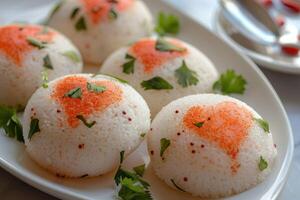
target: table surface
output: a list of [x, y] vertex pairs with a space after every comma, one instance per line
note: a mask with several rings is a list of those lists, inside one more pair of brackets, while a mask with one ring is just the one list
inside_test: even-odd
[[[287, 199], [291, 200], [300, 199], [300, 146], [300, 134], [298, 130], [300, 130], [300, 76], [286, 74], [275, 72], [261, 68], [277, 92], [282, 101], [287, 112], [292, 126], [295, 142], [295, 148], [294, 157], [287, 182], [283, 190], [278, 198], [280, 200]], [[15, 200], [26, 197], [30, 197], [31, 200], [53, 200], [54, 198], [24, 183], [7, 172], [0, 168], [0, 195], [2, 200]], [[218, 8], [217, 0], [188, 0], [188, 4], [186, 0], [166, 0], [182, 11], [212, 30], [215, 10]]]

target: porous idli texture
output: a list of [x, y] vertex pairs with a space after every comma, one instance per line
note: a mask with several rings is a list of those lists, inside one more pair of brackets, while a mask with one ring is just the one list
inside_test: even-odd
[[138, 0], [120, 0], [116, 1], [98, 0], [67, 0], [61, 2], [55, 11], [50, 17], [48, 25], [60, 31], [69, 37], [76, 45], [82, 54], [85, 61], [89, 63], [98, 64], [102, 62], [110, 53], [119, 48], [142, 37], [150, 35], [153, 28], [152, 16], [148, 9], [142, 1]]
[[[200, 93], [208, 93], [212, 92], [212, 86], [218, 77], [218, 72], [212, 63], [204, 54], [194, 47], [182, 41], [172, 38], [159, 39], [153, 38], [145, 38], [140, 40], [128, 47], [123, 47], [115, 52], [104, 62], [100, 71], [101, 73], [110, 74], [121, 78], [125, 80], [137, 90], [146, 100], [150, 108], [152, 117], [153, 116], [162, 109], [161, 108], [170, 102], [178, 98], [188, 95]], [[153, 83], [153, 88], [145, 87], [145, 83], [149, 83], [152, 79]], [[169, 83], [167, 86], [161, 86], [161, 79]], [[157, 79], [159, 76], [160, 80]]]
[[256, 119], [262, 119], [255, 111], [244, 103], [231, 97], [212, 94], [199, 94], [181, 98], [172, 102], [163, 108], [157, 115], [153, 121], [151, 126], [151, 130], [148, 136], [148, 148], [151, 159], [151, 164], [156, 174], [160, 178], [167, 184], [175, 189], [185, 191], [195, 196], [199, 196], [205, 198], [216, 198], [228, 196], [242, 192], [256, 185], [266, 179], [272, 168], [277, 153], [276, 148], [273, 143], [272, 134], [266, 131]]
[[13, 24], [0, 27], [0, 100], [0, 104], [10, 106], [24, 108], [28, 100], [35, 90], [40, 87], [45, 79], [51, 80], [64, 75], [81, 72], [82, 68], [82, 63], [80, 53], [72, 43], [64, 36], [50, 28], [36, 25], [23, 25]]
[[23, 132], [27, 151], [32, 159], [40, 165], [56, 175], [66, 177], [73, 177], [96, 176], [106, 173], [114, 169], [118, 166], [120, 159], [120, 152], [125, 151], [125, 155], [129, 154], [137, 148], [144, 138], [144, 133], [148, 132], [150, 125], [150, 111], [145, 101], [132, 87], [117, 80], [111, 77], [99, 75], [76, 74], [63, 77], [50, 82], [48, 88], [40, 88], [33, 95], [29, 101], [24, 113]]

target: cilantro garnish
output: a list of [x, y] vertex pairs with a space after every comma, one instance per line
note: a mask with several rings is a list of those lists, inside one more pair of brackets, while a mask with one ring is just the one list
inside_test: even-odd
[[160, 143], [160, 156], [162, 157], [165, 151], [170, 145], [171, 144], [170, 140], [165, 138], [161, 138]]
[[81, 88], [79, 87], [77, 87], [73, 89], [68, 92], [64, 95], [65, 97], [76, 98], [81, 98], [82, 94]]
[[53, 67], [49, 54], [47, 54], [43, 59], [44, 64], [43, 65], [45, 68], [50, 69], [51, 69], [52, 71]]
[[28, 135], [28, 139], [31, 140], [31, 139], [35, 133], [40, 132], [39, 124], [39, 120], [35, 118], [32, 118], [31, 120], [29, 133]]
[[118, 185], [120, 184], [122, 179], [127, 178], [129, 178], [136, 181], [140, 182], [144, 187], [148, 189], [150, 187], [149, 183], [148, 183], [144, 180], [138, 175], [136, 173], [125, 170], [120, 167], [122, 166], [119, 166], [118, 170], [114, 178], [114, 180], [117, 186]]
[[48, 74], [47, 70], [43, 70], [42, 73], [42, 87], [44, 88], [48, 88]]
[[126, 54], [125, 59], [129, 60], [128, 61], [122, 65], [123, 69], [123, 73], [130, 74], [130, 73], [134, 73], [134, 64], [136, 59], [132, 56], [128, 54]]
[[62, 0], [60, 1], [56, 4], [53, 6], [52, 10], [49, 15], [48, 20], [52, 18], [55, 13], [59, 10], [65, 1], [66, 0]]
[[145, 169], [145, 164], [141, 165], [140, 165], [133, 168], [134, 172], [138, 175], [142, 177], [144, 173]]
[[114, 20], [118, 18], [118, 15], [114, 8], [113, 7], [109, 10], [108, 14], [108, 18]]
[[179, 52], [186, 51], [186, 49], [182, 47], [177, 46], [173, 44], [162, 38], [158, 38], [155, 45], [155, 49], [158, 51], [167, 52], [175, 52], [173, 51]]
[[120, 165], [123, 163], [124, 159], [125, 150], [124, 152], [124, 150], [120, 152]]
[[76, 63], [78, 63], [82, 60], [81, 59], [78, 54], [74, 51], [70, 50], [71, 51], [66, 51], [61, 54], [67, 57], [71, 60]]
[[77, 115], [76, 118], [82, 121], [86, 127], [90, 128], [96, 124], [96, 121], [88, 122], [87, 121], [84, 117], [83, 115]]
[[263, 119], [255, 118], [254, 119], [263, 130], [267, 133], [269, 133], [270, 132], [269, 127], [269, 126], [268, 122]]
[[176, 70], [175, 73], [176, 78], [178, 79], [178, 83], [183, 87], [187, 87], [191, 85], [197, 85], [198, 81], [199, 81], [197, 77], [197, 73], [194, 71], [189, 69], [186, 64], [184, 60], [183, 59], [181, 67]]
[[87, 87], [88, 91], [89, 91], [97, 93], [101, 93], [105, 91], [106, 89], [106, 87], [105, 86], [95, 85], [97, 84], [87, 82]]
[[215, 91], [219, 91], [223, 94], [233, 94], [231, 93], [243, 94], [245, 90], [246, 80], [242, 77], [244, 76], [236, 74], [234, 70], [228, 70], [224, 73], [220, 75], [222, 76], [213, 84], [213, 90]]
[[198, 122], [193, 124], [199, 128], [203, 126], [204, 122]]
[[23, 136], [23, 132], [21, 123], [17, 116], [16, 111], [16, 109], [14, 108], [3, 106], [0, 105], [0, 128], [3, 128], [5, 132], [6, 135], [12, 138], [16, 138], [18, 141], [23, 142], [24, 142]]
[[80, 10], [79, 6], [78, 8], [77, 6], [76, 9], [75, 7], [71, 13], [70, 18], [73, 19], [74, 19]]
[[187, 192], [186, 191], [182, 189], [182, 188], [177, 185], [173, 179], [170, 179], [170, 180], [174, 186], [174, 187], [183, 192]]
[[87, 30], [86, 21], [85, 23], [85, 19], [82, 15], [78, 20], [75, 25], [75, 29], [78, 31], [80, 31]]
[[168, 15], [162, 12], [161, 11], [158, 15], [157, 20], [157, 24], [155, 28], [155, 31], [161, 36], [168, 34], [172, 34], [174, 35], [178, 34], [180, 27], [180, 23], [178, 17], [174, 15], [170, 14], [168, 14]]
[[261, 156], [260, 155], [260, 160], [258, 166], [260, 171], [261, 171], [265, 170], [268, 166], [268, 164], [266, 160]]
[[140, 135], [143, 139], [146, 135], [146, 133], [143, 133]]
[[164, 79], [158, 76], [157, 76], [153, 78], [142, 82], [141, 85], [144, 89], [145, 90], [151, 90], [151, 89], [155, 90], [159, 90], [166, 89], [166, 90], [173, 89], [173, 86], [168, 82]]
[[26, 37], [28, 38], [26, 39], [29, 44], [33, 46], [39, 48], [37, 49], [42, 49], [46, 47], [46, 42], [42, 42], [34, 38], [29, 36], [30, 37]]

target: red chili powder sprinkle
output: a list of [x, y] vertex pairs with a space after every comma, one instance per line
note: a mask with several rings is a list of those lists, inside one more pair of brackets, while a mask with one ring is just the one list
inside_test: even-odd
[[27, 39], [28, 37], [32, 37], [38, 40], [45, 42], [51, 42], [53, 39], [53, 37], [56, 33], [50, 30], [46, 31], [48, 32], [43, 32], [43, 27], [32, 25], [10, 25], [8, 26], [4, 26], [0, 28], [0, 51], [4, 53], [7, 57], [11, 59], [16, 65], [21, 66], [21, 65], [26, 54], [36, 47], [35, 47], [28, 43]]
[[[187, 54], [187, 50], [183, 51], [164, 52], [156, 50], [155, 48], [156, 40], [154, 39], [145, 39], [137, 42], [131, 46], [130, 51], [130, 53], [144, 65], [144, 72], [146, 73], [150, 73], [155, 69], [153, 68], [159, 67], [163, 64], [169, 60], [182, 56]], [[170, 40], [169, 42], [176, 45], [176, 46], [183, 47], [183, 46], [179, 41], [175, 40]]]
[[[212, 142], [215, 143], [229, 155], [231, 159], [236, 159], [240, 146], [247, 136], [248, 134], [248, 130], [251, 126], [253, 122], [252, 115], [249, 111], [233, 102], [223, 102], [213, 106], [195, 106], [190, 108], [185, 115], [183, 121], [185, 127], [188, 128], [200, 136], [200, 137]], [[199, 127], [193, 125], [199, 121], [204, 122], [203, 126]], [[208, 117], [210, 117], [210, 121], [207, 121]]]
[[[93, 81], [93, 83], [99, 85], [107, 87], [104, 92], [100, 93], [91, 92], [87, 90], [87, 79], [83, 77], [74, 76], [68, 77], [63, 79], [59, 81], [55, 87], [52, 97], [54, 99], [61, 104], [67, 116], [67, 121], [70, 126], [74, 128], [78, 126], [80, 120], [75, 117], [78, 115], [82, 115], [86, 117], [97, 111], [98, 112], [102, 111], [112, 104], [119, 102], [122, 98], [122, 90], [116, 85], [112, 82], [108, 81]], [[64, 95], [73, 89], [78, 87], [81, 87], [82, 94], [81, 98], [75, 98], [65, 97]]]
[[99, 23], [101, 21], [109, 19], [109, 13], [112, 8], [116, 11], [119, 12], [123, 11], [127, 9], [133, 4], [133, 0], [119, 0], [116, 2], [105, 0], [81, 0], [81, 1], [84, 6], [86, 12], [90, 19], [95, 25]]

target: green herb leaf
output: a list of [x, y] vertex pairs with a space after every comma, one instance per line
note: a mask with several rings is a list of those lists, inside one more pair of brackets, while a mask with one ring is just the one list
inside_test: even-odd
[[16, 138], [18, 141], [23, 142], [24, 142], [22, 127], [21, 123], [17, 116], [15, 108], [8, 107], [0, 105], [0, 128], [3, 128], [5, 132], [6, 135], [12, 138]]
[[120, 165], [123, 163], [124, 159], [125, 150], [124, 152], [124, 150], [120, 152]]
[[184, 60], [183, 61], [181, 67], [176, 70], [175, 73], [176, 79], [177, 77], [177, 82], [183, 87], [187, 87], [191, 85], [197, 85], [198, 81], [199, 81], [197, 77], [197, 73], [194, 71], [189, 69], [186, 64]]
[[70, 18], [73, 19], [74, 19], [80, 10], [79, 6], [78, 8], [77, 6], [76, 9], [75, 7], [71, 13]]
[[106, 91], [106, 87], [105, 86], [95, 85], [97, 84], [87, 82], [87, 87], [88, 91], [97, 93], [101, 93], [105, 91]]
[[140, 135], [143, 139], [146, 135], [146, 133], [143, 133]]
[[199, 128], [203, 126], [204, 122], [198, 122], [193, 124]]
[[81, 62], [81, 59], [79, 55], [74, 51], [70, 50], [71, 51], [66, 51], [61, 54], [67, 57], [74, 62], [77, 63]]
[[169, 89], [173, 89], [173, 86], [168, 82], [164, 79], [158, 76], [157, 76], [153, 78], [142, 82], [141, 85], [144, 89], [145, 90], [152, 90], [150, 89], [156, 90], [160, 90], [164, 89], [168, 90]]
[[28, 139], [31, 140], [31, 139], [35, 133], [40, 132], [39, 124], [39, 120], [35, 118], [32, 118], [31, 120], [29, 133], [28, 135]]
[[137, 175], [141, 176], [142, 177], [144, 173], [145, 169], [145, 164], [141, 165], [140, 165], [133, 168], [133, 169]]
[[87, 121], [84, 117], [83, 115], [77, 115], [76, 118], [82, 121], [86, 127], [87, 126], [89, 128], [90, 128], [96, 124], [96, 121], [88, 122]]
[[150, 187], [149, 183], [148, 183], [139, 176], [136, 174], [132, 172], [125, 170], [120, 167], [119, 168], [114, 178], [116, 185], [119, 185], [122, 179], [127, 178], [128, 178], [139, 181], [142, 185], [146, 188]]
[[214, 83], [213, 88], [214, 91], [219, 91], [223, 94], [233, 94], [231, 93], [243, 94], [245, 90], [246, 81], [243, 77], [242, 75], [237, 75], [234, 70], [227, 70], [226, 72], [222, 74], [220, 78]]
[[152, 200], [152, 198], [149, 190], [144, 187], [140, 183], [139, 181], [133, 179], [127, 178], [125, 178], [121, 180], [121, 187], [118, 193], [118, 195], [121, 199], [126, 200]]
[[[53, 6], [52, 10], [49, 15], [48, 20], [48, 22], [50, 18], [51, 19], [54, 15], [61, 7], [65, 1], [66, 0], [62, 0], [60, 1], [56, 4]], [[46, 23], [47, 25], [47, 22]]]
[[258, 166], [260, 171], [261, 171], [265, 170], [268, 166], [268, 164], [266, 160], [261, 156], [260, 157], [259, 165]]
[[73, 89], [68, 92], [64, 95], [65, 97], [76, 98], [81, 98], [82, 94], [81, 88], [79, 87], [77, 87]]
[[136, 59], [132, 56], [128, 54], [126, 54], [125, 59], [129, 60], [128, 61], [122, 65], [123, 69], [123, 73], [130, 74], [130, 73], [134, 73], [134, 64]]
[[259, 125], [266, 133], [270, 133], [269, 126], [268, 122], [263, 119], [255, 118], [254, 119]]
[[30, 37], [26, 37], [28, 38], [26, 39], [29, 44], [33, 46], [39, 48], [37, 49], [42, 49], [46, 47], [46, 42], [42, 42], [34, 38], [29, 36]]
[[85, 19], [82, 15], [78, 20], [75, 25], [75, 29], [78, 31], [82, 31], [87, 30], [86, 21], [85, 23]]
[[43, 70], [42, 73], [42, 87], [44, 88], [48, 88], [48, 74], [47, 70]]
[[174, 35], [178, 34], [178, 33], [180, 29], [180, 23], [178, 17], [174, 15], [170, 14], [166, 14], [162, 12], [161, 11], [158, 15], [157, 20], [157, 24], [155, 28], [155, 31], [161, 36], [165, 36], [163, 35], [170, 34]]
[[112, 20], [114, 20], [118, 18], [118, 14], [113, 7], [109, 10], [108, 14], [108, 18]]
[[170, 179], [175, 188], [176, 188], [181, 191], [183, 192], [187, 192], [186, 191], [182, 189], [182, 188], [177, 185], [173, 179]]
[[167, 52], [181, 52], [186, 51], [186, 48], [180, 47], [173, 44], [164, 39], [160, 38], [158, 38], [155, 45], [155, 49], [158, 51]]
[[48, 53], [43, 59], [44, 64], [43, 65], [45, 68], [53, 70], [53, 66], [49, 55]]
[[165, 138], [161, 138], [160, 143], [160, 156], [162, 157], [165, 151], [170, 145], [171, 144], [170, 140]]

